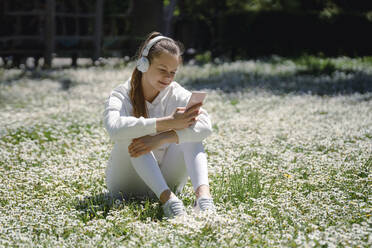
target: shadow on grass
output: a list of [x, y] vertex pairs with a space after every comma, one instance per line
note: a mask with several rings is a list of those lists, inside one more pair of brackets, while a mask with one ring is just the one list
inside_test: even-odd
[[22, 70], [17, 74], [11, 77], [4, 79], [0, 80], [0, 86], [3, 85], [10, 85], [20, 80], [30, 79], [33, 80], [40, 80], [47, 79], [61, 83], [60, 84], [61, 90], [69, 90], [70, 88], [75, 86], [79, 84], [83, 84], [85, 82], [79, 82], [73, 81], [67, 77], [61, 76], [57, 76], [53, 75], [53, 71], [59, 71], [64, 69], [62, 68], [57, 68], [59, 69], [45, 70], [30, 70], [28, 69]]
[[[264, 90], [278, 95], [289, 94], [309, 94], [322, 96], [345, 95], [357, 93], [363, 94], [372, 92], [372, 73], [356, 69], [351, 69], [338, 68], [334, 63], [329, 60], [312, 58], [312, 59], [293, 60], [299, 65], [294, 72], [278, 72], [274, 73], [259, 67], [253, 71], [249, 69], [241, 68], [234, 70], [225, 71], [216, 68], [219, 65], [213, 65], [209, 73], [204, 71], [202, 76], [191, 79], [187, 75], [178, 80], [190, 90], [213, 89], [219, 89], [227, 93], [246, 91]], [[19, 73], [9, 78], [0, 81], [0, 85], [5, 84], [11, 84], [14, 82], [25, 79], [48, 79], [59, 82], [61, 86], [61, 90], [67, 90], [79, 84], [84, 84], [84, 82], [76, 82], [63, 75], [57, 76], [52, 73], [56, 71], [62, 71], [70, 67], [60, 67], [47, 70], [23, 70]], [[270, 59], [266, 62], [274, 67], [282, 62]], [[196, 69], [194, 74], [198, 74], [198, 69]]]
[[304, 69], [291, 74], [269, 75], [263, 73], [239, 71], [231, 72], [231, 71], [209, 76], [204, 78], [188, 79], [183, 79], [183, 83], [189, 90], [214, 89], [219, 89], [227, 93], [231, 93], [249, 90], [253, 91], [260, 90], [268, 91], [274, 94], [280, 95], [287, 94], [309, 94], [323, 96], [345, 95], [357, 93], [363, 94], [372, 92], [372, 75], [361, 71], [347, 70], [338, 70], [329, 75]]
[[75, 204], [75, 208], [79, 211], [81, 220], [85, 223], [93, 219], [105, 219], [109, 213], [113, 209], [121, 209], [126, 208], [129, 210], [124, 214], [131, 216], [131, 218], [138, 219], [141, 221], [146, 221], [150, 219], [152, 221], [161, 221], [163, 217], [163, 213], [159, 203], [157, 199], [149, 198], [123, 197], [113, 197], [108, 193], [101, 193], [95, 195], [87, 196], [82, 200], [78, 200]]

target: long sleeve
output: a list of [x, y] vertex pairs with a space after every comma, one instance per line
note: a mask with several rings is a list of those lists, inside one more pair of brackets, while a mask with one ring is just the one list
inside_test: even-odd
[[105, 108], [103, 114], [103, 122], [106, 129], [110, 137], [113, 141], [128, 140], [150, 134], [156, 133], [156, 118], [146, 118], [142, 117], [138, 118], [130, 116], [125, 107], [124, 104], [130, 104], [127, 98], [125, 98], [119, 87], [111, 92], [110, 96], [106, 99], [105, 104]]
[[199, 142], [206, 138], [207, 137], [212, 133], [212, 129], [211, 122], [208, 115], [207, 111], [202, 108], [200, 108], [201, 112], [197, 118], [197, 121], [191, 126], [187, 128], [179, 130], [175, 130], [178, 136], [179, 142], [179, 143], [190, 142]]
[[[211, 121], [208, 114], [206, 110], [201, 107], [200, 109], [201, 113], [197, 116], [197, 120], [194, 124], [187, 128], [179, 130], [175, 130], [178, 136], [179, 143], [192, 142], [200, 142], [207, 137], [212, 134], [212, 128]], [[177, 91], [176, 97], [174, 100], [176, 106], [182, 107], [186, 106], [191, 96], [191, 92], [188, 91], [181, 86]]]

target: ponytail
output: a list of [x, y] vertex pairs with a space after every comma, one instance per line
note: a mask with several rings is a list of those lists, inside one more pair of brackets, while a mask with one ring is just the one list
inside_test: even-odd
[[[140, 72], [136, 67], [133, 71], [130, 83], [131, 84], [130, 97], [133, 107], [133, 116], [134, 116], [138, 118], [142, 116], [146, 118], [148, 118], [148, 112], [147, 107], [145, 103], [145, 99], [144, 95], [141, 80], [142, 82], [142, 72]], [[140, 47], [138, 51], [137, 57], [136, 59], [140, 58], [143, 50], [151, 39], [155, 38], [157, 36], [162, 35], [158, 32], [154, 32], [150, 33], [145, 41]]]

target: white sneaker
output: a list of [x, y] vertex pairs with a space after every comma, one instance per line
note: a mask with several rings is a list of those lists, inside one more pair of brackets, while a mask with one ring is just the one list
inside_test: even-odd
[[186, 213], [185, 208], [182, 201], [177, 197], [173, 196], [175, 197], [170, 198], [166, 203], [164, 203], [162, 207], [164, 212], [164, 215], [169, 218], [172, 218], [176, 216], [183, 215]]
[[206, 211], [210, 211], [214, 212], [216, 211], [215, 206], [211, 197], [207, 197], [201, 196], [203, 197], [198, 198], [194, 205], [194, 210], [197, 212]]

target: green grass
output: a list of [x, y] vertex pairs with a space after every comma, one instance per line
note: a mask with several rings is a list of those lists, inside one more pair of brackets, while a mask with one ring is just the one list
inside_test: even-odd
[[256, 171], [252, 171], [246, 168], [241, 168], [236, 171], [226, 173], [223, 171], [222, 175], [216, 177], [212, 179], [213, 185], [211, 185], [213, 195], [216, 200], [222, 203], [228, 203], [235, 207], [242, 203], [252, 203], [251, 198], [257, 198], [261, 196], [262, 190], [262, 184], [260, 181], [260, 174]]
[[295, 62], [297, 64], [304, 67], [304, 68], [299, 70], [297, 73], [301, 75], [301, 74], [316, 75], [323, 75], [323, 74], [327, 75], [331, 75], [337, 70], [337, 66], [331, 59], [327, 58], [320, 58], [313, 56], [305, 56], [297, 59]]

